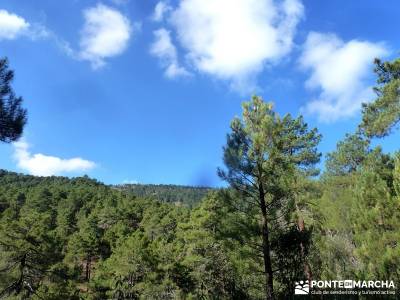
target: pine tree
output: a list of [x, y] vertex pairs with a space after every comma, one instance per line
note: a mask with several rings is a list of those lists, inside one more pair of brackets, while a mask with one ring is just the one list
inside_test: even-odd
[[100, 250], [101, 244], [102, 230], [98, 226], [95, 216], [91, 215], [82, 219], [79, 224], [79, 231], [74, 233], [69, 241], [68, 247], [69, 255], [68, 260], [71, 261], [72, 260], [76, 265], [80, 265], [82, 268], [84, 280], [87, 282], [91, 279], [91, 273], [95, 262], [99, 257]]
[[0, 141], [8, 143], [15, 141], [22, 135], [24, 126], [26, 122], [27, 111], [21, 107], [22, 101], [22, 97], [16, 97], [14, 92], [11, 87], [11, 83], [14, 77], [14, 73], [11, 69], [9, 71], [8, 60], [4, 58], [0, 60]]
[[253, 218], [259, 221], [259, 235], [262, 241], [260, 246], [265, 275], [265, 285], [266, 299], [274, 299], [273, 274], [271, 253], [272, 223], [276, 220], [290, 208], [293, 197], [293, 183], [298, 170], [305, 176], [315, 174], [314, 166], [319, 160], [320, 156], [316, 148], [321, 138], [316, 129], [309, 130], [301, 117], [294, 119], [289, 115], [280, 118], [272, 109], [272, 105], [264, 102], [260, 97], [254, 96], [251, 101], [243, 103], [243, 119], [235, 118], [231, 124], [231, 132], [227, 137], [227, 144], [224, 148], [224, 162], [227, 170], [219, 170], [219, 176], [228, 182], [232, 188], [238, 192], [242, 198], [241, 210], [245, 211]]
[[376, 66], [375, 71], [378, 77], [377, 81], [378, 86], [374, 89], [378, 97], [375, 101], [363, 105], [363, 118], [360, 127], [368, 137], [382, 137], [388, 135], [393, 127], [400, 121], [400, 95], [399, 91], [400, 87], [400, 59], [397, 59], [391, 62], [383, 62], [376, 58], [375, 63]]
[[365, 139], [359, 132], [355, 134], [346, 134], [344, 140], [337, 143], [336, 150], [332, 152], [327, 154], [326, 161], [326, 175], [333, 175], [337, 176], [349, 174], [358, 170], [364, 160], [369, 152], [369, 140]]
[[53, 231], [50, 226], [51, 222], [51, 217], [49, 213], [40, 213], [36, 211], [21, 211], [21, 215], [17, 219], [14, 211], [6, 211], [0, 226], [0, 269], [5, 275], [0, 284], [0, 298], [8, 295], [18, 295], [28, 297], [34, 295], [38, 295], [38, 291], [45, 281], [55, 281], [58, 276], [55, 266], [51, 267], [60, 257], [59, 247]]
[[400, 235], [398, 230], [400, 225], [400, 204], [393, 190], [393, 174], [396, 178], [396, 167], [393, 171], [393, 161], [385, 155], [381, 154], [379, 149], [371, 153], [358, 178], [354, 193], [355, 199], [355, 204], [352, 213], [353, 227], [354, 237], [356, 248], [355, 252], [362, 265], [357, 271], [359, 276], [364, 280], [376, 278], [384, 280], [391, 280], [400, 281], [400, 248], [398, 243], [400, 239]]
[[393, 173], [393, 184], [395, 192], [397, 197], [397, 201], [399, 201], [400, 203], [400, 152], [397, 152], [395, 156], [395, 167]]
[[[242, 280], [237, 275], [235, 271], [237, 262], [229, 257], [233, 251], [239, 251], [240, 244], [229, 245], [230, 237], [234, 234], [232, 231], [232, 218], [240, 216], [237, 215], [233, 216], [231, 210], [227, 207], [223, 201], [222, 193], [212, 193], [202, 200], [201, 205], [192, 211], [189, 222], [180, 224], [180, 234], [179, 239], [183, 246], [185, 254], [183, 265], [190, 269], [190, 274], [193, 279], [194, 291], [196, 298], [205, 299], [213, 298], [224, 299], [247, 299], [249, 298], [243, 288]], [[250, 271], [255, 273], [255, 268]], [[242, 256], [242, 261], [246, 260]]]

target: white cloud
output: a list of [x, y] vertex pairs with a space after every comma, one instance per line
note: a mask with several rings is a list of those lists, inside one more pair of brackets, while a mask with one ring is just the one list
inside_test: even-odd
[[126, 179], [124, 180], [123, 180], [122, 184], [139, 184], [139, 181], [137, 180], [130, 180]]
[[163, 21], [165, 15], [172, 10], [172, 8], [169, 4], [164, 1], [159, 1], [161, 2], [158, 2], [154, 10], [153, 17], [152, 15], [152, 20], [156, 22], [160, 22]]
[[32, 24], [30, 23], [22, 17], [2, 9], [0, 12], [0, 40], [12, 40], [22, 36], [30, 38], [32, 40], [49, 37], [51, 34], [46, 27], [41, 24]]
[[30, 24], [23, 18], [15, 14], [9, 12], [1, 8], [0, 13], [0, 40], [6, 39], [11, 40], [16, 38], [26, 32], [30, 26]]
[[97, 68], [102, 67], [105, 63], [105, 59], [111, 57], [116, 56], [124, 52], [128, 45], [132, 32], [132, 28], [129, 19], [123, 15], [117, 10], [99, 3], [97, 6], [85, 10], [84, 15], [85, 23], [81, 35], [80, 45], [81, 49], [79, 55], [80, 58], [91, 62], [93, 68]]
[[171, 41], [170, 32], [164, 28], [162, 28], [153, 32], [155, 39], [154, 43], [152, 45], [150, 50], [151, 54], [161, 59], [162, 64], [165, 66], [165, 75], [169, 78], [173, 78], [181, 76], [185, 76], [189, 75], [185, 68], [181, 67], [178, 62], [177, 53], [176, 48]]
[[303, 109], [304, 113], [317, 114], [320, 121], [325, 122], [331, 122], [343, 118], [349, 117], [353, 115], [360, 109], [361, 103], [371, 100], [373, 96], [372, 90], [368, 83], [368, 76], [372, 70], [371, 66], [374, 58], [386, 55], [388, 52], [382, 44], [378, 43], [373, 43], [366, 41], [352, 40], [348, 42], [343, 41], [333, 34], [324, 34], [312, 32], [308, 35], [300, 60], [301, 67], [312, 72], [305, 85], [312, 90], [319, 90], [320, 92], [318, 97], [307, 104]]
[[41, 154], [31, 154], [29, 151], [29, 145], [24, 141], [20, 141], [13, 144], [15, 149], [14, 156], [17, 162], [17, 165], [20, 169], [28, 171], [30, 174], [38, 176], [47, 176], [58, 175], [63, 173], [76, 172], [80, 172], [87, 171], [93, 169], [96, 165], [95, 163], [78, 157], [69, 159], [64, 159], [52, 156], [49, 156]]
[[304, 10], [301, 0], [285, 0], [278, 3], [272, 0], [181, 0], [178, 6], [170, 14], [168, 20], [174, 29], [181, 46], [186, 50], [186, 58], [194, 69], [221, 79], [230, 81], [234, 87], [245, 87], [264, 68], [266, 63], [275, 63], [291, 51], [293, 44], [293, 39], [297, 25], [303, 16]]
[[55, 34], [47, 29], [44, 25], [38, 24], [31, 24], [30, 28], [27, 32], [28, 37], [33, 40], [35, 40], [44, 38], [48, 38], [54, 36]]

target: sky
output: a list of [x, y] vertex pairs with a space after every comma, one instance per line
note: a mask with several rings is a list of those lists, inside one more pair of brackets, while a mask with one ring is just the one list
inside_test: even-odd
[[[28, 112], [28, 122], [22, 139], [15, 144], [0, 144], [0, 168], [40, 176], [60, 175], [79, 176], [86, 174], [108, 184], [131, 183], [146, 183], [218, 186], [222, 184], [216, 173], [217, 168], [223, 166], [222, 151], [232, 118], [241, 115], [241, 103], [256, 94], [273, 103], [278, 114], [303, 115], [309, 126], [318, 128], [323, 137], [318, 149], [325, 155], [348, 133], [354, 132], [360, 120], [361, 103], [374, 100], [372, 88], [375, 83], [372, 63], [375, 57], [390, 60], [398, 57], [400, 20], [397, 15], [399, 5], [397, 0], [376, 1], [264, 0], [106, 0], [100, 1], [78, 0], [63, 1], [43, 0], [1, 0], [0, 5], [0, 57], [8, 57], [11, 69], [15, 70], [14, 91], [23, 98]], [[398, 131], [387, 138], [374, 141], [375, 145], [381, 144], [384, 150], [390, 152], [400, 148]]]

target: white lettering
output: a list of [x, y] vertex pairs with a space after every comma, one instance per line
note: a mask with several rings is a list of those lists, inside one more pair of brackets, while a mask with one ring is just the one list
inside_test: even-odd
[[376, 288], [380, 289], [381, 288], [390, 288], [395, 289], [395, 286], [393, 281], [385, 280], [387, 281], [372, 281], [374, 280], [365, 281], [357, 280], [359, 281], [351, 280], [332, 280], [328, 281], [316, 280], [312, 280], [310, 283], [310, 287], [313, 288], [317, 287], [318, 288], [340, 288], [340, 289], [344, 288], [348, 289], [355, 288], [361, 289], [359, 288], [368, 288], [372, 289]]
[[317, 285], [317, 281], [313, 280], [311, 282], [311, 287], [315, 287]]

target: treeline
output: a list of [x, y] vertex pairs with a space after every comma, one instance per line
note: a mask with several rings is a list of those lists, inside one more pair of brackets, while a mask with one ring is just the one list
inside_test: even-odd
[[336, 151], [327, 155], [325, 171], [318, 182], [319, 196], [314, 199], [314, 226], [313, 243], [318, 251], [322, 267], [322, 277], [332, 278], [336, 277], [347, 278], [386, 280], [393, 280], [399, 293], [400, 283], [400, 152], [392, 153], [383, 153], [381, 146], [371, 147], [371, 140], [392, 134], [400, 119], [400, 60], [385, 62], [375, 59], [375, 72], [377, 76], [377, 85], [374, 89], [377, 96], [376, 100], [363, 106], [361, 123], [354, 133], [346, 135], [343, 141], [338, 142]]
[[122, 184], [120, 185], [116, 185], [114, 186], [116, 189], [130, 193], [138, 197], [154, 198], [154, 199], [168, 203], [173, 203], [176, 205], [183, 205], [191, 208], [198, 204], [206, 195], [208, 193], [212, 190], [212, 188], [206, 187], [189, 186], [154, 184]]
[[363, 105], [362, 123], [337, 144], [337, 149], [327, 155], [324, 172], [320, 176], [316, 166], [320, 160], [318, 145], [322, 137], [316, 128], [309, 128], [302, 117], [279, 116], [270, 104], [255, 96], [243, 105], [243, 114], [232, 121], [223, 152], [224, 168], [218, 170], [219, 176], [229, 184], [228, 188], [210, 191], [195, 208], [154, 200], [153, 196], [138, 197], [127, 191], [108, 186], [86, 177], [71, 179], [60, 177], [41, 178], [0, 171], [0, 297], [10, 299], [292, 299], [295, 282], [301, 280], [392, 280], [398, 290], [400, 283], [400, 153], [384, 153], [381, 147], [373, 147], [371, 141], [391, 134], [400, 119], [400, 61], [384, 62], [376, 60], [376, 71], [378, 77], [376, 101]]
[[57, 177], [42, 178], [1, 171], [0, 176], [1, 213], [0, 226], [0, 283], [1, 297], [8, 299], [180, 299], [197, 299], [215, 297], [243, 299], [262, 297], [261, 267], [252, 257], [252, 249], [235, 238], [241, 229], [235, 226], [237, 213], [223, 204], [224, 192], [218, 191], [208, 194], [199, 207], [193, 210], [148, 199], [137, 198], [85, 177], [72, 179]]

